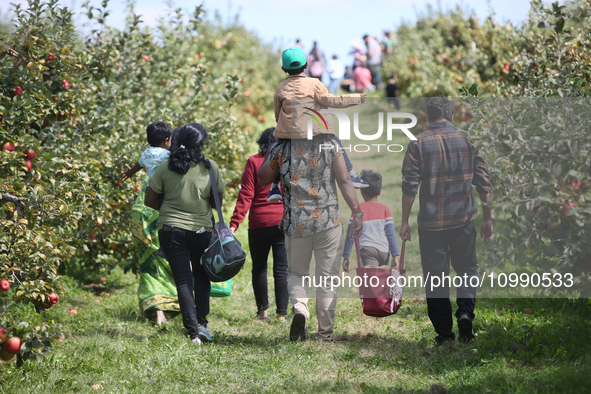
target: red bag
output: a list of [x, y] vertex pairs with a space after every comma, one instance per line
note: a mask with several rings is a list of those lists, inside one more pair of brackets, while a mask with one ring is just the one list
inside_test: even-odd
[[403, 242], [400, 254], [400, 265], [399, 269], [393, 268], [388, 269], [376, 267], [362, 267], [360, 256], [359, 238], [356, 235], [355, 242], [358, 265], [357, 272], [357, 276], [363, 279], [359, 288], [364, 314], [369, 316], [378, 317], [385, 317], [396, 313], [401, 305], [402, 298], [405, 279], [399, 279], [404, 277], [405, 271], [403, 267], [404, 263], [405, 241]]

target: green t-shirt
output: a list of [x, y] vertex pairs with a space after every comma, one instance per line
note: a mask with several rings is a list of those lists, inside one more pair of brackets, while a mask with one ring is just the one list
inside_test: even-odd
[[[164, 160], [158, 167], [149, 181], [150, 188], [158, 194], [164, 194], [164, 199], [160, 211], [158, 225], [159, 231], [165, 223], [171, 226], [191, 231], [198, 231], [202, 228], [212, 230], [212, 209], [208, 199], [212, 193], [208, 169], [202, 161], [198, 164], [192, 163], [187, 173], [183, 175], [168, 169], [168, 160]], [[218, 166], [214, 161], [210, 160], [216, 179], [218, 192], [222, 192], [226, 184], [225, 180], [221, 177]]]

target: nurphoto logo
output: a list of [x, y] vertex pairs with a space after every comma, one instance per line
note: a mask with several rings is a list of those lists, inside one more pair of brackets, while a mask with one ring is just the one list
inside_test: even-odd
[[[313, 120], [315, 120], [321, 128], [328, 130], [327, 122], [321, 114], [332, 114], [336, 115], [339, 126], [339, 130], [338, 135], [341, 140], [351, 140], [351, 123], [349, 117], [345, 112], [335, 109], [323, 109], [316, 111], [308, 107], [304, 108], [314, 113], [304, 112], [312, 118], [308, 120], [307, 127], [307, 136], [310, 141], [313, 137]], [[392, 137], [394, 130], [400, 130], [411, 140], [418, 140], [409, 129], [413, 127], [417, 124], [417, 120], [416, 116], [410, 113], [400, 112], [388, 112], [386, 115], [386, 135], [388, 141], [392, 141]], [[359, 129], [359, 115], [356, 111], [353, 115], [353, 132], [356, 138], [365, 141], [375, 141], [382, 137], [384, 130], [384, 112], [378, 113], [378, 129], [376, 133], [372, 134], [363, 134]], [[379, 152], [383, 147], [389, 152], [396, 153], [404, 151], [404, 147], [399, 144], [354, 144], [335, 148], [349, 151], [362, 152], [369, 152], [373, 147]], [[319, 150], [329, 150], [335, 147], [330, 144], [321, 144]], [[394, 123], [394, 119], [410, 119], [411, 123]]]

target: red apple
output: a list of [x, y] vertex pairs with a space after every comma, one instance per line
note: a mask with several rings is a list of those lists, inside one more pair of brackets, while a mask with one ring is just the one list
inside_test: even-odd
[[14, 92], [14, 95], [18, 95], [20, 97], [22, 96], [23, 90], [20, 86], [17, 86]]
[[572, 202], [568, 202], [563, 205], [562, 211], [562, 215], [564, 220], [570, 220], [574, 217], [572, 216], [565, 216], [566, 213], [572, 208], [574, 208], [578, 206], [576, 203]]
[[531, 311], [531, 308], [525, 308], [524, 313], [528, 314], [531, 313], [532, 309]]
[[64, 86], [65, 90], [69, 90], [70, 85], [68, 81], [64, 79], [62, 82]]
[[59, 296], [55, 293], [53, 292], [49, 294], [49, 299], [52, 304], [56, 304], [59, 300]]
[[11, 151], [11, 152], [15, 150], [15, 145], [11, 142], [6, 142], [3, 147], [5, 149], [3, 150]]
[[77, 315], [78, 312], [74, 309], [70, 311], [69, 314], [72, 315]]
[[4, 343], [7, 337], [7, 332], [5, 328], [4, 327], [0, 327], [0, 344]]
[[61, 114], [57, 114], [56, 117], [56, 121], [58, 121], [58, 122], [62, 120]]
[[574, 178], [571, 183], [572, 188], [573, 190], [577, 190], [580, 189], [581, 185], [581, 181], [576, 178]]
[[25, 165], [27, 166], [28, 170], [32, 170], [33, 165], [31, 161], [29, 160], [25, 160]]
[[245, 91], [244, 94], [247, 98], [248, 97], [250, 96], [250, 91]]
[[10, 283], [6, 280], [1, 280], [0, 283], [0, 292], [5, 292], [9, 290], [10, 288]]
[[138, 184], [133, 185], [135, 186], [137, 192], [138, 190], [138, 193], [141, 189], [141, 186], [142, 185]]
[[49, 56], [47, 58], [48, 61], [50, 61], [54, 60], [53, 52], [49, 52]]
[[25, 158], [31, 160], [31, 159], [35, 158], [36, 155], [34, 150], [26, 150], [25, 153]]
[[151, 60], [150, 59], [148, 55], [143, 55], [143, 59], [147, 61]]
[[3, 348], [2, 349], [0, 352], [0, 359], [4, 360], [2, 361], [7, 361], [11, 360], [14, 356], [14, 354], [12, 354], [7, 351]]
[[8, 352], [13, 354], [17, 354], [20, 350], [21, 346], [21, 341], [19, 337], [10, 337], [4, 344], [4, 349]]

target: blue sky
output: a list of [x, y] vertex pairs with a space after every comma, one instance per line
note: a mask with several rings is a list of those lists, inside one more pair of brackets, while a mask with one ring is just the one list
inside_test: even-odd
[[[217, 10], [224, 19], [232, 18], [239, 13], [239, 19], [248, 29], [253, 30], [265, 41], [283, 49], [293, 45], [296, 38], [301, 38], [305, 50], [311, 50], [313, 40], [317, 40], [328, 57], [335, 52], [347, 65], [352, 60], [348, 55], [350, 39], [365, 35], [381, 36], [384, 30], [393, 29], [403, 21], [415, 21], [417, 13], [424, 13], [428, 4], [448, 9], [459, 4], [466, 9], [473, 9], [481, 19], [489, 15], [491, 5], [499, 21], [508, 20], [516, 24], [526, 19], [529, 8], [529, 0], [473, 0], [469, 1], [443, 0], [438, 2], [430, 0], [299, 0], [288, 1], [272, 0], [202, 0], [210, 16]], [[137, 13], [143, 15], [143, 22], [153, 26], [167, 8], [164, 0], [139, 0], [135, 5]], [[113, 11], [108, 19], [113, 27], [122, 27], [124, 18], [126, 1], [111, 1], [107, 7]], [[188, 1], [176, 0], [173, 4], [189, 12], [202, 1]], [[59, 3], [78, 11], [83, 2], [79, 0], [63, 0]], [[0, 8], [3, 15], [9, 11], [9, 1], [2, 0]], [[91, 5], [100, 6], [101, 0], [90, 0]], [[13, 3], [27, 4], [26, 0], [12, 0]], [[79, 23], [84, 21], [85, 17], [78, 17]]]

